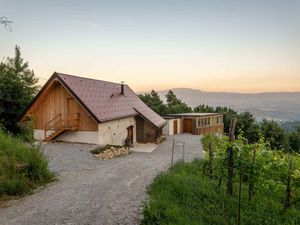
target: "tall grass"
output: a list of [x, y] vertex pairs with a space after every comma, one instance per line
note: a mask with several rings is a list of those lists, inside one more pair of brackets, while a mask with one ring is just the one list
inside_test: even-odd
[[[202, 174], [204, 160], [196, 160], [191, 163], [177, 163], [173, 168], [172, 173], [166, 172], [159, 175], [149, 187], [148, 192], [150, 197], [149, 201], [145, 203], [143, 214], [144, 217], [142, 223], [144, 225], [165, 225], [169, 224], [176, 225], [221, 225], [236, 224], [236, 212], [238, 202], [236, 193], [232, 198], [227, 196], [225, 186], [217, 187], [217, 182]], [[282, 211], [283, 198], [277, 197], [273, 195], [268, 195], [268, 193], [256, 193], [252, 202], [247, 202], [247, 186], [243, 186], [241, 214], [242, 224], [260, 225], [263, 224], [277, 225], [288, 224], [300, 224], [300, 209], [296, 206], [291, 208], [286, 212]], [[237, 189], [236, 182], [234, 188]]]
[[0, 130], [0, 197], [8, 195], [22, 195], [29, 192], [33, 188], [37, 187], [39, 185], [45, 184], [53, 180], [54, 175], [48, 168], [48, 162], [41, 150], [40, 146], [31, 144], [25, 143], [20, 140], [9, 135]]

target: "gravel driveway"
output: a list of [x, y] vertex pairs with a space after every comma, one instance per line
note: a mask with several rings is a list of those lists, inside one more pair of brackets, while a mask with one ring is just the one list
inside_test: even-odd
[[[79, 144], [55, 143], [45, 145], [45, 152], [49, 156], [51, 169], [58, 173], [58, 180], [32, 195], [27, 196], [19, 200], [14, 200], [9, 202], [9, 206], [5, 208], [0, 208], [0, 225], [16, 224], [21, 225], [88, 224], [102, 225], [123, 224], [134, 225], [139, 223], [146, 188], [158, 173], [167, 169], [170, 165], [172, 139], [175, 138], [177, 142], [185, 142], [185, 158], [190, 161], [194, 158], [199, 157], [203, 154], [199, 136], [187, 135], [176, 135], [169, 138], [151, 153], [141, 153], [135, 152], [125, 157], [107, 161], [100, 161], [94, 158], [88, 151], [94, 146]], [[176, 145], [174, 158], [179, 160], [182, 156], [182, 146]]]

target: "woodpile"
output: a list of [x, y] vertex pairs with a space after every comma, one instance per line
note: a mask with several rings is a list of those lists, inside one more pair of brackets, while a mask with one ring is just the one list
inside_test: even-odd
[[156, 139], [155, 143], [158, 144], [159, 144], [165, 141], [166, 139], [166, 137], [162, 135], [160, 137]]
[[104, 160], [114, 159], [114, 158], [127, 155], [130, 153], [129, 149], [126, 147], [112, 147], [108, 149], [107, 149], [102, 152], [98, 154], [95, 154], [95, 156], [97, 159]]

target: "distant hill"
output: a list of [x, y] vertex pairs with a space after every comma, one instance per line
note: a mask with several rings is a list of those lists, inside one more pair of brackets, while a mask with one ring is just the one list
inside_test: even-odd
[[[206, 92], [198, 90], [185, 88], [177, 88], [172, 90], [179, 98], [190, 106], [195, 107], [201, 104], [205, 104], [213, 106], [227, 106], [232, 108], [240, 112], [244, 111], [248, 111], [254, 114], [258, 119], [267, 118], [271, 118], [275, 120], [282, 121], [294, 121], [292, 120], [300, 121], [300, 92], [274, 92], [266, 93], [246, 94], [240, 93], [218, 92]], [[167, 90], [163, 91], [159, 91], [158, 93], [165, 102], [165, 94], [169, 91]]]

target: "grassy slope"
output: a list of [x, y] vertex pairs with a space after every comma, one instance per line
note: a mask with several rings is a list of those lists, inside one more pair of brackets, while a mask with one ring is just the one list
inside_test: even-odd
[[[31, 189], [48, 182], [52, 181], [54, 177], [54, 174], [48, 170], [48, 162], [40, 150], [39, 146], [32, 146], [10, 136], [3, 133], [0, 129], [0, 197], [10, 196], [15, 195], [22, 195], [28, 193]], [[17, 169], [17, 164], [26, 164], [27, 166], [22, 169]]]
[[[231, 224], [236, 224], [237, 195], [232, 199], [228, 199], [224, 187], [219, 190], [216, 186], [216, 181], [210, 181], [207, 177], [202, 175], [203, 161], [197, 160], [191, 163], [178, 163], [173, 169], [172, 176], [169, 172], [163, 173], [157, 177], [149, 188], [150, 201], [145, 204], [144, 211], [144, 218], [141, 224], [171, 224], [186, 225], [201, 224], [205, 225], [228, 224], [228, 211], [231, 215]], [[248, 203], [247, 198], [247, 189], [244, 185], [242, 208], [242, 224], [255, 224], [259, 225], [266, 224], [300, 224], [300, 209], [291, 208], [285, 215], [282, 211], [282, 203], [283, 199], [272, 199], [269, 195], [256, 194], [252, 203]]]

